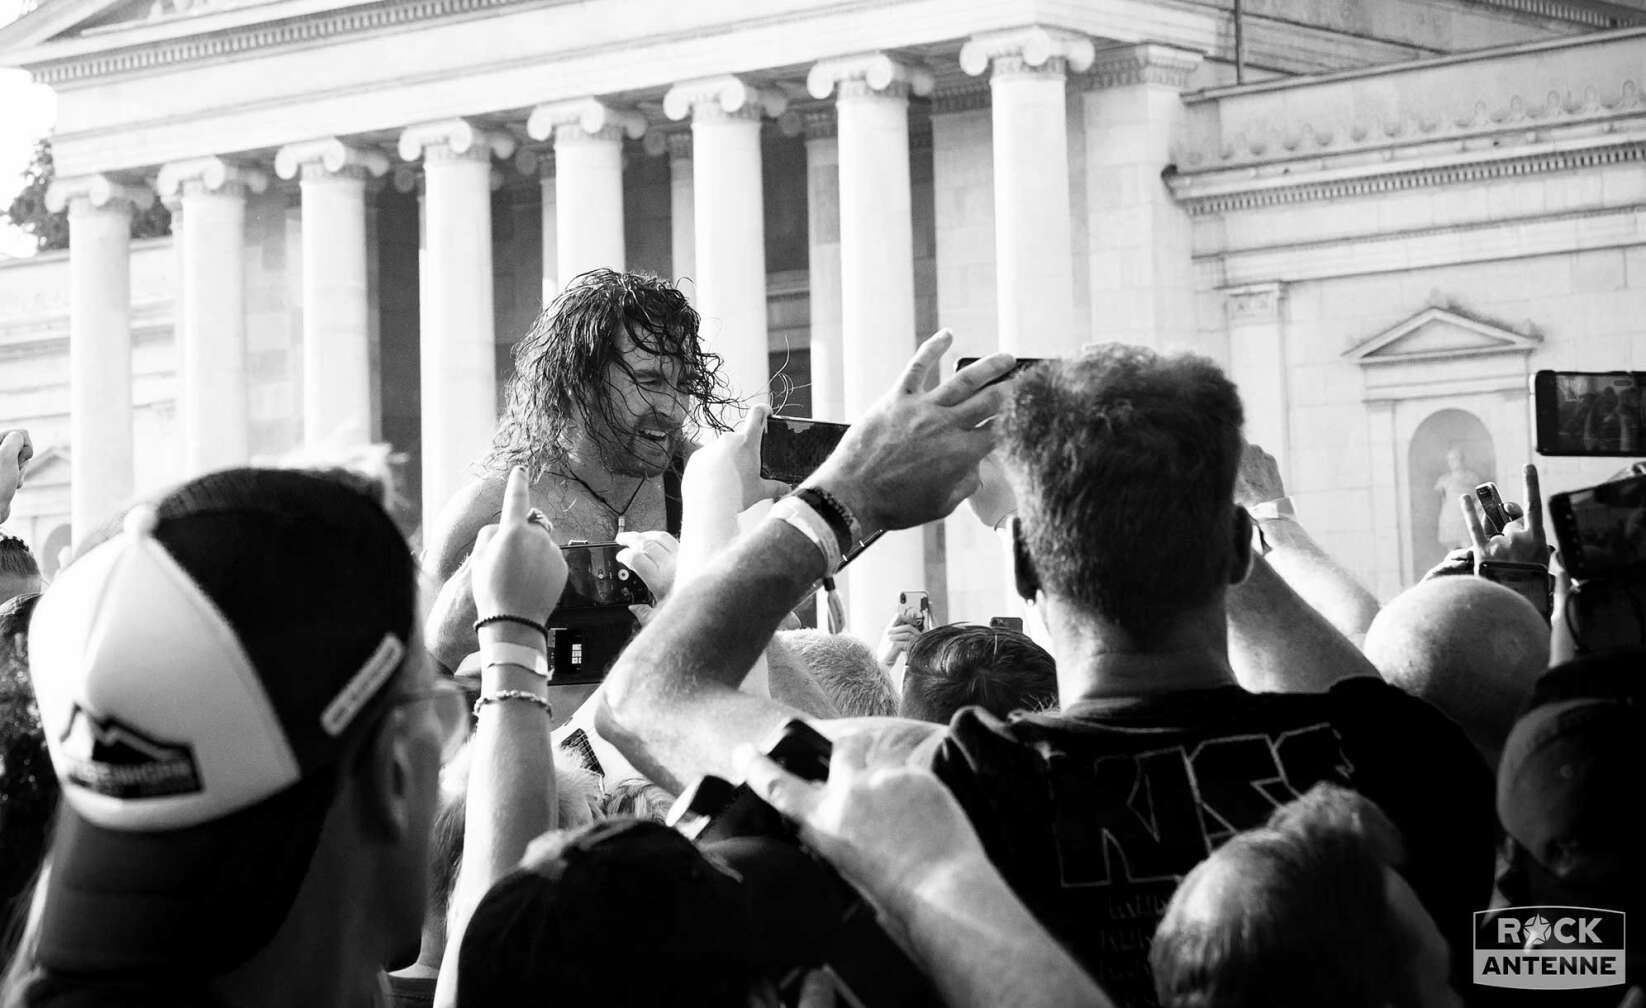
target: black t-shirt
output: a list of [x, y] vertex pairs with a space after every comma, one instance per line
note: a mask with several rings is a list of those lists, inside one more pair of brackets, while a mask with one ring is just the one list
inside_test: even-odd
[[1004, 723], [977, 707], [959, 711], [933, 758], [933, 768], [964, 806], [993, 861], [1034, 914], [1063, 942], [1120, 1005], [1155, 1005], [1147, 959], [1155, 927], [1183, 875], [1235, 832], [1262, 825], [1274, 810], [1324, 780], [1351, 786], [1378, 804], [1404, 834], [1409, 859], [1403, 873], [1452, 945], [1454, 963], [1467, 975], [1472, 911], [1486, 909], [1491, 894], [1496, 830], [1493, 783], [1483, 761], [1456, 726], [1427, 704], [1375, 678], [1345, 679], [1325, 694], [1254, 694], [1234, 686], [1150, 697], [1081, 702], [1056, 715], [1019, 715]]

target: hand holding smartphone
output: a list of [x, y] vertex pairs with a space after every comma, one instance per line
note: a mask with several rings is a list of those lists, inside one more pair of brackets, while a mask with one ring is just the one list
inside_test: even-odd
[[831, 454], [849, 429], [848, 425], [802, 418], [773, 416], [768, 419], [761, 444], [761, 478], [797, 485], [809, 478]]
[[1485, 482], [1475, 487], [1474, 493], [1480, 505], [1488, 536], [1501, 534], [1512, 519], [1509, 515], [1495, 483]]

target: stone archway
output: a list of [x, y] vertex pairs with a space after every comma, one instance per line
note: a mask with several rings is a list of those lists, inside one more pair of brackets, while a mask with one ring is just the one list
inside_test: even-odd
[[[1489, 429], [1474, 413], [1458, 408], [1443, 408], [1429, 415], [1417, 427], [1407, 447], [1411, 569], [1417, 577], [1442, 559], [1450, 547], [1467, 544], [1467, 534], [1456, 498], [1481, 481], [1496, 481], [1496, 447]], [[1456, 452], [1458, 468], [1453, 470], [1452, 452]]]

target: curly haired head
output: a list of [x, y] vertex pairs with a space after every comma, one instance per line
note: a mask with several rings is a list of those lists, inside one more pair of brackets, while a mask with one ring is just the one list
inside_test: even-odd
[[699, 335], [699, 315], [675, 286], [659, 278], [599, 268], [576, 276], [541, 314], [514, 349], [515, 374], [509, 385], [506, 407], [485, 465], [498, 472], [520, 464], [535, 476], [554, 457], [570, 449], [582, 432], [607, 439], [601, 451], [631, 450], [610, 442], [611, 432], [623, 432], [635, 421], [614, 409], [614, 381], [638, 379], [623, 355], [623, 335], [638, 349], [680, 362], [676, 389], [687, 405], [687, 421], [699, 427], [725, 431], [722, 408], [735, 405], [720, 374], [721, 358], [703, 348]]

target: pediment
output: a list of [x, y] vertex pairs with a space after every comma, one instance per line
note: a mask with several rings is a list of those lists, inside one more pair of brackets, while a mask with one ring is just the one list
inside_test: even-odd
[[[293, 0], [43, 0], [38, 7], [0, 29], [0, 65], [26, 60], [13, 60], [12, 53], [27, 56], [37, 48], [80, 44], [96, 47], [106, 38], [141, 32], [145, 40], [159, 29], [166, 37], [218, 29], [227, 21], [260, 20], [293, 7]], [[308, 3], [299, 5], [304, 13], [311, 13], [323, 5]], [[262, 7], [272, 8], [266, 14], [260, 11], [247, 15], [240, 12]], [[351, 0], [342, 0], [334, 6], [352, 6]]]
[[24, 476], [24, 485], [66, 485], [70, 477], [70, 458], [68, 448], [61, 446], [55, 446], [38, 452], [28, 463]]
[[1526, 354], [1540, 346], [1541, 340], [1535, 333], [1520, 333], [1489, 322], [1467, 316], [1449, 308], [1432, 306], [1361, 342], [1344, 354], [1344, 358], [1364, 366], [1504, 354]]

